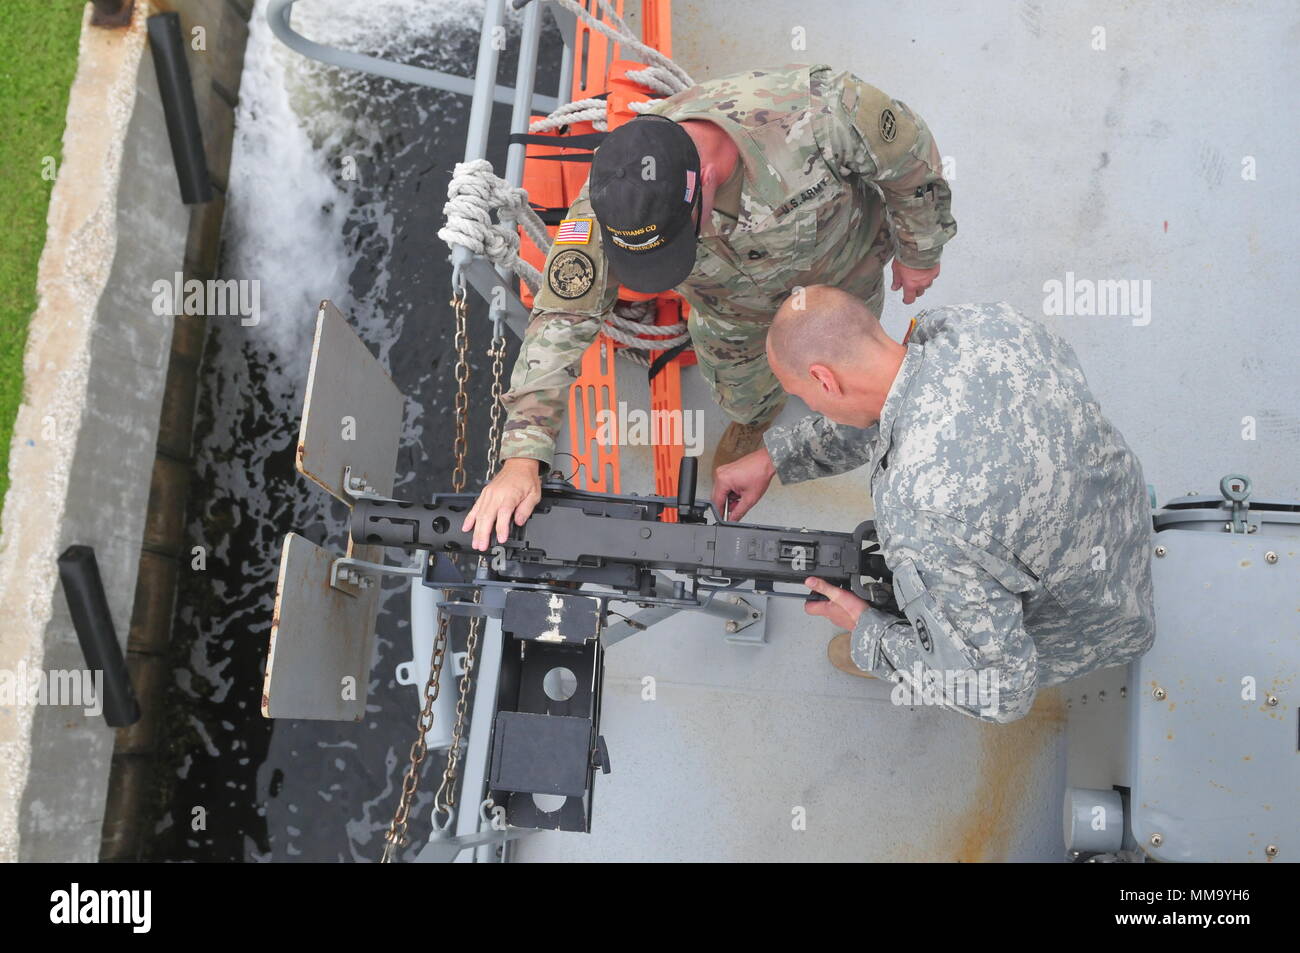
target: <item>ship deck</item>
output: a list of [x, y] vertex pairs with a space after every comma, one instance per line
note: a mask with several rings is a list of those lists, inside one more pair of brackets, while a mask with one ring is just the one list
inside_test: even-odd
[[[803, 4], [758, 0], [744, 5], [744, 30], [730, 5], [676, 3], [673, 57], [698, 80], [781, 62], [821, 62], [847, 69], [908, 104], [927, 121], [951, 167], [958, 235], [945, 250], [941, 276], [919, 305], [1005, 300], [1058, 332], [1073, 344], [1102, 408], [1137, 452], [1161, 502], [1189, 491], [1212, 493], [1225, 472], [1248, 473], [1259, 497], [1299, 497], [1300, 386], [1288, 355], [1300, 354], [1300, 327], [1281, 303], [1296, 300], [1300, 273], [1290, 263], [1290, 216], [1277, 214], [1300, 170], [1291, 130], [1276, 108], [1277, 77], [1297, 78], [1297, 65], [1280, 39], [1295, 27], [1281, 7], [1269, 4], [1199, 5], [1195, 16], [1113, 2], [1084, 13], [1032, 2], [1002, 5], [933, 3], [883, 7], [812, 0]], [[830, 624], [806, 616], [796, 600], [771, 600], [766, 645], [729, 644], [717, 619], [683, 614], [608, 649], [602, 726], [614, 772], [597, 778], [591, 834], [538, 833], [512, 846], [514, 860], [1062, 860], [1061, 805], [1068, 776], [1116, 784], [1124, 759], [1122, 703], [1112, 691], [1106, 731], [1078, 728], [1082, 682], [1045, 691], [1031, 716], [1008, 726], [987, 725], [945, 710], [892, 705], [887, 684], [842, 675], [825, 659]], [[751, 517], [766, 524], [842, 529], [872, 515], [865, 472], [816, 483], [773, 488]], [[1149, 281], [1148, 315], [1044, 315], [1045, 282]], [[682, 404], [706, 409], [705, 464], [726, 423], [696, 371], [686, 372]], [[624, 447], [623, 491], [652, 492], [650, 449]], [[648, 407], [642, 372], [621, 362], [620, 399]], [[897, 338], [917, 309], [888, 294], [884, 324]], [[1123, 685], [1124, 671], [1111, 671], [1092, 680]], [[655, 699], [642, 697], [646, 677], [654, 678]], [[782, 420], [806, 412], [792, 401]], [[1256, 439], [1242, 439], [1250, 417]], [[1106, 49], [1093, 49], [1102, 27]]]

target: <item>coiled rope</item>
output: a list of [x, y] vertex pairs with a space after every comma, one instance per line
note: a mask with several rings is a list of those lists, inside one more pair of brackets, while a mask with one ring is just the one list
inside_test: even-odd
[[[446, 223], [437, 236], [451, 247], [461, 246], [501, 267], [511, 269], [534, 293], [540, 288], [541, 272], [519, 256], [519, 227], [543, 254], [549, 254], [552, 243], [545, 226], [530, 206], [526, 190], [497, 177], [489, 161], [481, 159], [456, 164], [444, 208]], [[644, 69], [627, 72], [628, 78], [667, 97], [695, 85], [690, 76], [674, 62], [636, 38], [606, 0], [596, 0], [605, 19], [600, 21], [575, 0], [553, 0], [597, 31], [640, 55], [649, 65]], [[668, 350], [689, 341], [686, 322], [654, 326], [655, 304], [651, 302], [619, 302], [605, 318], [602, 332], [622, 345], [620, 356], [646, 367], [650, 363], [646, 352]], [[606, 105], [604, 99], [586, 99], [567, 103], [548, 116], [529, 125], [532, 132], [545, 131], [583, 121], [591, 121], [597, 130], [607, 131]], [[629, 105], [634, 112], [644, 113], [661, 100], [654, 99]]]

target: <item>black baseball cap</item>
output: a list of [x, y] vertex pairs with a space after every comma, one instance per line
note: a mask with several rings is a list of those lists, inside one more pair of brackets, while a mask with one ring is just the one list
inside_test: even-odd
[[675, 287], [689, 275], [694, 266], [699, 225], [691, 213], [701, 205], [700, 157], [692, 139], [678, 123], [660, 116], [646, 115], [633, 119], [611, 132], [595, 151], [589, 183], [589, 198], [602, 234], [602, 250], [616, 279], [628, 288], [643, 293], [658, 293]]

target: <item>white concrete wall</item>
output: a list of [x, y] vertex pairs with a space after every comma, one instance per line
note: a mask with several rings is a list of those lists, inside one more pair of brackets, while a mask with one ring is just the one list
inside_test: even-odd
[[[48, 213], [49, 233], [38, 272], [38, 308], [32, 320], [25, 362], [26, 391], [15, 429], [0, 547], [0, 669], [85, 669], [85, 661], [70, 620], [56, 565], [57, 556], [71, 543], [90, 545], [96, 553], [119, 640], [125, 646], [132, 608], [172, 326], [172, 319], [152, 312], [152, 282], [181, 270], [190, 215], [180, 198], [144, 25], [148, 5], [137, 5], [134, 24], [124, 31], [83, 27], [78, 73], [71, 91], [61, 166]], [[19, 705], [0, 709], [0, 860], [95, 861], [98, 857], [114, 731], [99, 716], [87, 717], [81, 708]]]

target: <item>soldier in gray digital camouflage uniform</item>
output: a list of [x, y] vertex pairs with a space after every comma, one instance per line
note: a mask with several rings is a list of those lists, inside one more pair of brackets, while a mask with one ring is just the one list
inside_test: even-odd
[[833, 638], [829, 654], [844, 671], [903, 681], [920, 692], [920, 681], [951, 686], [955, 673], [984, 677], [994, 686], [993, 701], [944, 697], [945, 706], [984, 720], [1005, 724], [1028, 713], [1037, 689], [1139, 657], [1153, 642], [1150, 503], [1138, 460], [1095, 402], [1071, 347], [1006, 304], [943, 306], [918, 315], [904, 346], [890, 339], [858, 298], [833, 289], [816, 286], [782, 305], [767, 342], [769, 361], [785, 389], [822, 414], [768, 431], [764, 448], [718, 471], [713, 502], [736, 497], [732, 518], [742, 516], [763, 494], [775, 475], [786, 485], [868, 466], [877, 531], [902, 619], [818, 579], [807, 584], [830, 601], [807, 603], [808, 610], [852, 631]]
[[505, 462], [464, 523], [484, 547], [494, 525], [503, 539], [512, 516], [521, 524], [540, 496], [539, 470], [551, 466], [555, 442], [582, 354], [596, 337], [621, 285], [650, 294], [676, 288], [693, 306], [688, 326], [701, 371], [732, 422], [718, 445], [715, 467], [760, 446], [762, 434], [786, 398], [767, 365], [763, 339], [778, 306], [794, 287], [828, 282], [857, 296], [879, 313], [884, 297], [883, 267], [893, 258], [893, 286], [910, 305], [938, 275], [941, 248], [956, 232], [938, 150], [926, 124], [907, 106], [845, 72], [806, 66], [753, 71], [708, 81], [660, 102], [646, 115], [617, 128], [596, 150], [591, 177], [568, 213], [545, 264], [543, 280], [504, 402], [508, 414], [500, 452]]

